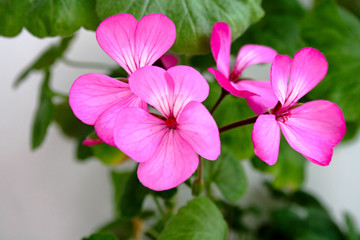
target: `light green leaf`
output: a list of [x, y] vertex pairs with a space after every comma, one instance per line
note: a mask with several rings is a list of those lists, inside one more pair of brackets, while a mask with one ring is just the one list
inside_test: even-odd
[[154, 13], [163, 13], [175, 23], [177, 31], [177, 38], [172, 49], [173, 52], [192, 54], [207, 53], [210, 49], [209, 42], [213, 24], [220, 21], [226, 22], [230, 25], [234, 39], [238, 38], [251, 24], [257, 21], [263, 16], [263, 12], [260, 6], [260, 0], [180, 0], [176, 1], [160, 0], [152, 0], [140, 1], [132, 0], [128, 1], [108, 0], [97, 1], [96, 9], [100, 19], [104, 19], [109, 16], [121, 13], [129, 13], [133, 15], [138, 19], [147, 14]]
[[360, 20], [347, 11], [337, 6], [335, 0], [320, 0], [312, 12], [306, 16], [302, 24], [302, 34], [304, 39], [310, 46], [314, 47], [323, 52], [328, 61], [329, 65], [328, 73], [324, 80], [318, 84], [318, 86], [309, 93], [310, 97], [316, 99], [328, 99], [338, 104], [344, 113], [346, 120], [354, 123], [359, 126], [360, 120], [360, 108], [355, 103], [360, 102], [360, 75], [358, 70], [360, 69]]
[[56, 0], [34, 0], [25, 15], [26, 19], [25, 26], [32, 34], [40, 38], [50, 36], [65, 36], [70, 35], [77, 31], [80, 27], [85, 26], [89, 29], [95, 30], [99, 22], [94, 10], [95, 6], [95, 0], [64, 0], [60, 1]]
[[24, 25], [25, 20], [24, 16], [30, 5], [30, 0], [1, 0], [0, 3], [0, 21], [1, 25], [0, 30], [0, 35], [2, 35], [8, 37], [13, 37], [19, 34], [21, 31]]
[[247, 187], [247, 180], [242, 166], [240, 161], [227, 149], [223, 147], [220, 157], [215, 161], [204, 161], [204, 166], [207, 171], [207, 181], [214, 182], [220, 190], [224, 197], [229, 201], [235, 202], [241, 198], [246, 191]]
[[42, 143], [46, 136], [47, 130], [53, 119], [55, 110], [55, 106], [52, 101], [52, 96], [51, 91], [49, 87], [50, 77], [50, 72], [45, 70], [45, 74], [43, 82], [41, 86], [40, 97], [38, 103], [38, 107], [36, 111], [35, 118], [33, 123], [32, 132], [32, 149], [38, 148]]
[[178, 212], [170, 221], [163, 232], [159, 236], [158, 240], [226, 240], [228, 231], [226, 223], [221, 213], [214, 203], [207, 198], [203, 197], [198, 197], [188, 202], [186, 206], [180, 208]]
[[123, 162], [128, 159], [129, 159], [127, 155], [126, 155], [122, 152], [116, 147], [111, 146], [105, 143], [102, 143], [91, 146], [91, 148], [95, 157], [99, 159], [101, 162], [107, 165], [114, 165], [119, 164]]

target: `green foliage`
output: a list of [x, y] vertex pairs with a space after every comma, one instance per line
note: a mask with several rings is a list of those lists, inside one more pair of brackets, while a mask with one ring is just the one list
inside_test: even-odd
[[134, 0], [130, 1], [103, 0], [97, 2], [96, 8], [100, 19], [104, 19], [109, 16], [121, 13], [130, 13], [139, 19], [146, 14], [155, 13], [163, 13], [174, 22], [177, 30], [177, 38], [171, 50], [178, 53], [195, 54], [202, 54], [210, 51], [209, 42], [213, 24], [220, 21], [226, 22], [231, 26], [234, 39], [238, 37], [254, 22], [260, 19], [263, 14], [259, 0], [191, 0], [193, 1], [185, 0], [176, 1], [160, 0], [155, 0], [142, 2]]
[[228, 233], [226, 222], [225, 222], [221, 213], [213, 202], [207, 198], [202, 197], [198, 197], [188, 202], [187, 205], [179, 209], [178, 213], [172, 218], [165, 229], [161, 234], [158, 239], [159, 240], [223, 240], [227, 239], [227, 231]]
[[23, 27], [26, 20], [25, 20], [24, 16], [26, 12], [29, 8], [31, 3], [30, 4], [30, 0], [4, 0], [0, 1], [0, 21], [1, 25], [0, 30], [0, 35], [2, 35], [8, 37], [13, 37], [19, 34], [21, 31]]
[[328, 73], [324, 80], [310, 93], [310, 97], [314, 99], [328, 99], [338, 104], [342, 110], [347, 121], [355, 123], [359, 128], [360, 118], [360, 109], [355, 102], [360, 102], [360, 75], [357, 73], [360, 68], [360, 37], [360, 20], [347, 11], [337, 6], [335, 1], [331, 0], [317, 1], [315, 9], [306, 16], [302, 24], [302, 34], [304, 39], [308, 45], [316, 48], [323, 52], [329, 63], [329, 68]]
[[73, 38], [73, 36], [69, 37], [62, 38], [60, 42], [49, 47], [42, 53], [34, 61], [31, 65], [24, 70], [16, 80], [14, 85], [17, 86], [24, 81], [29, 74], [33, 71], [38, 70], [50, 69], [53, 66], [56, 61], [60, 59], [68, 48]]
[[52, 101], [52, 93], [49, 87], [50, 77], [50, 73], [47, 69], [44, 74], [44, 79], [41, 88], [40, 93], [39, 104], [35, 114], [35, 118], [33, 122], [32, 135], [32, 149], [36, 149], [41, 145], [44, 140], [49, 126], [53, 119], [55, 110], [55, 106]]
[[360, 240], [360, 235], [358, 231], [355, 223], [351, 216], [348, 213], [344, 215], [345, 221], [347, 228], [347, 240]]
[[272, 174], [274, 177], [272, 184], [279, 189], [287, 189], [293, 191], [301, 187], [304, 180], [305, 164], [307, 160], [300, 154], [298, 153], [289, 146], [284, 138], [281, 139], [278, 161], [274, 165], [270, 166], [265, 163], [257, 157], [255, 155], [251, 160], [252, 166], [256, 169], [263, 172]]
[[81, 239], [83, 240], [117, 240], [119, 239], [112, 234], [108, 233], [95, 233], [97, 234], [93, 234], [89, 237]]
[[220, 157], [215, 161], [204, 161], [204, 171], [206, 174], [206, 182], [210, 183], [214, 182], [221, 192], [225, 198], [229, 201], [234, 202], [240, 199], [247, 190], [247, 179], [241, 163], [230, 151], [223, 147]]

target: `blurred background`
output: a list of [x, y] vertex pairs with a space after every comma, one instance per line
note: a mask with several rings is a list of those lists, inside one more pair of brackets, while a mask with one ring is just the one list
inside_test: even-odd
[[[53, 239], [51, 240], [79, 239], [90, 234], [103, 223], [112, 218], [112, 193], [108, 168], [98, 161], [93, 160], [82, 163], [75, 160], [75, 145], [61, 133], [55, 124], [50, 125], [44, 144], [37, 150], [31, 152], [31, 127], [39, 96], [42, 74], [33, 72], [27, 81], [17, 88], [14, 88], [14, 82], [22, 70], [27, 67], [37, 55], [58, 38], [37, 39], [24, 30], [15, 38], [0, 37], [0, 62], [2, 87], [0, 89], [0, 104], [1, 108], [0, 127], [0, 239], [9, 240], [27, 239], [32, 240]], [[343, 222], [343, 213], [348, 212], [360, 223], [360, 189], [358, 185], [360, 181], [360, 135], [352, 140], [335, 148], [333, 159], [329, 166], [323, 167], [307, 164], [304, 188], [318, 197], [328, 208], [335, 219], [339, 222]], [[94, 32], [81, 30], [66, 54], [67, 58], [75, 60], [101, 63], [116, 66], [114, 62], [101, 50], [96, 41]], [[52, 88], [59, 92], [68, 93], [72, 83], [79, 75], [91, 72], [105, 73], [98, 69], [86, 68], [72, 68], [61, 63], [57, 63], [54, 69]], [[249, 161], [243, 161], [249, 181], [248, 191], [239, 204], [253, 202], [266, 205], [266, 193], [262, 184], [264, 176], [250, 167]], [[257, 69], [250, 69], [261, 78], [268, 79], [269, 66], [263, 66], [260, 73]]]

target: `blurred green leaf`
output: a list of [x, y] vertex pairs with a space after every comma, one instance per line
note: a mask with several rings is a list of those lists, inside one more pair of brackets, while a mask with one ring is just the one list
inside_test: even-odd
[[345, 8], [349, 11], [351, 12], [359, 18], [360, 18], [360, 1], [356, 0], [338, 0], [337, 3], [341, 5], [341, 6]]
[[180, 208], [178, 212], [170, 221], [163, 232], [162, 232], [157, 240], [226, 240], [227, 238], [228, 231], [226, 222], [225, 222], [221, 213], [214, 203], [207, 198], [203, 197], [198, 197], [188, 202], [186, 206]]
[[255, 155], [251, 160], [251, 162], [254, 168], [260, 171], [272, 174], [275, 177], [272, 183], [275, 188], [280, 189], [285, 189], [289, 190], [294, 191], [300, 187], [304, 180], [305, 170], [305, 164], [307, 160], [299, 153], [292, 149], [288, 144], [284, 138], [281, 139], [278, 161], [274, 165], [270, 166], [265, 163]]
[[61, 58], [69, 46], [73, 38], [73, 36], [69, 37], [62, 38], [60, 42], [49, 47], [37, 57], [35, 61], [28, 67], [24, 70], [16, 80], [14, 85], [15, 87], [22, 83], [28, 75], [30, 73], [35, 70], [39, 70], [48, 69], [59, 59]]
[[217, 186], [225, 198], [229, 201], [234, 202], [240, 199], [246, 191], [247, 187], [247, 179], [241, 163], [230, 151], [223, 147], [220, 157], [215, 161], [204, 161], [204, 172], [207, 172], [207, 182], [214, 182]]
[[119, 239], [112, 234], [110, 233], [94, 233], [96, 234], [93, 234], [89, 237], [81, 239], [83, 240], [117, 240]]
[[[223, 133], [220, 135], [222, 146], [227, 148], [235, 155], [237, 159], [246, 159], [252, 157], [254, 153], [253, 146], [251, 138], [253, 125], [248, 125], [233, 129]], [[252, 111], [248, 106], [245, 99], [236, 97], [231, 95], [227, 95], [216, 110], [213, 115], [214, 118], [217, 123], [218, 127], [221, 127], [246, 118], [252, 117], [255, 115]], [[208, 109], [212, 108], [219, 97], [221, 92], [221, 86], [216, 82], [209, 82], [210, 88], [210, 92], [208, 98], [203, 102]]]
[[133, 234], [134, 229], [133, 222], [132, 220], [117, 219], [115, 220], [110, 222], [101, 227], [97, 232], [97, 234], [102, 234], [106, 235], [110, 234], [118, 239], [122, 240], [126, 240], [131, 238]]
[[53, 119], [55, 111], [55, 106], [52, 101], [52, 93], [49, 86], [50, 78], [50, 74], [49, 70], [45, 70], [44, 79], [40, 91], [40, 97], [38, 102], [38, 106], [35, 114], [35, 118], [33, 122], [32, 133], [32, 149], [36, 149], [41, 145], [44, 140], [49, 126]]
[[105, 143], [102, 143], [91, 146], [91, 148], [95, 157], [99, 159], [101, 162], [107, 165], [114, 165], [119, 164], [123, 162], [127, 159], [129, 159], [129, 157], [122, 152], [116, 147], [111, 146]]
[[232, 46], [232, 53], [235, 55], [244, 44], [260, 44], [272, 47], [280, 54], [285, 54], [294, 55], [299, 50], [305, 46], [305, 45], [300, 34], [300, 28], [299, 23], [305, 12], [301, 5], [295, 0], [264, 0], [262, 6], [264, 9], [266, 14], [259, 22], [251, 26], [240, 38], [236, 40]]
[[360, 20], [347, 11], [337, 6], [335, 0], [319, 0], [311, 13], [306, 16], [302, 24], [302, 34], [305, 40], [310, 46], [314, 47], [323, 52], [329, 63], [328, 73], [324, 80], [318, 84], [316, 88], [309, 93], [310, 97], [317, 99], [328, 99], [338, 104], [342, 110], [346, 120], [355, 123], [359, 126], [360, 118], [360, 108], [355, 103], [360, 102], [360, 75], [357, 73], [360, 68]]
[[356, 225], [354, 221], [348, 212], [344, 216], [346, 225], [347, 227], [347, 240], [359, 240], [360, 238], [360, 236], [357, 230]]
[[121, 212], [119, 212], [119, 206], [125, 187], [126, 184], [131, 174], [130, 172], [123, 172], [111, 171], [111, 176], [113, 189], [114, 201], [113, 199], [114, 205], [114, 209], [117, 214], [117, 215], [121, 216]]
[[155, 13], [163, 13], [175, 23], [177, 31], [177, 38], [171, 50], [178, 53], [196, 54], [207, 53], [210, 49], [210, 37], [212, 29], [214, 23], [220, 21], [227, 22], [231, 27], [234, 39], [238, 37], [253, 23], [257, 21], [263, 16], [263, 12], [260, 6], [260, 0], [191, 0], [193, 1], [185, 0], [176, 1], [160, 0], [156, 0], [144, 2], [132, 0], [132, 1], [102, 0], [97, 2], [96, 8], [100, 19], [104, 19], [109, 16], [121, 13], [130, 13], [139, 19], [146, 14]]
[[67, 36], [72, 34], [77, 31], [81, 27], [83, 26], [94, 31], [99, 23], [95, 10], [95, 0], [64, 0], [60, 1], [54, 0], [35, 0], [27, 11], [25, 17], [26, 18], [25, 25], [29, 32], [36, 36], [41, 38], [51, 36]]
[[29, 7], [31, 3], [30, 0], [1, 0], [0, 3], [0, 21], [1, 25], [0, 30], [0, 35], [2, 35], [8, 37], [13, 37], [19, 34], [21, 31], [24, 25], [25, 20], [24, 16]]

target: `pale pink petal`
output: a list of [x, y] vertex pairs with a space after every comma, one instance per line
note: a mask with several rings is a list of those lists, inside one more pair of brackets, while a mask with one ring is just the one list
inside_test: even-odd
[[185, 66], [176, 66], [167, 70], [168, 73], [173, 80], [174, 84], [174, 101], [172, 105], [173, 109], [173, 113], [176, 118], [178, 115], [186, 105], [188, 103], [191, 101], [196, 101], [201, 102], [205, 100], [208, 96], [209, 92], [209, 86], [205, 78], [197, 71], [191, 67]]
[[317, 85], [325, 76], [327, 72], [328, 66], [327, 60], [324, 55], [317, 50], [309, 47], [302, 49], [296, 53], [293, 59], [290, 72], [290, 76], [288, 89], [287, 96], [286, 105], [291, 105], [295, 103]]
[[329, 165], [332, 155], [333, 149], [341, 140], [345, 134], [346, 128], [343, 115], [339, 107], [335, 104], [331, 102], [323, 100], [319, 100], [306, 103], [298, 107], [291, 110], [291, 115], [287, 121], [279, 121], [283, 133], [290, 146], [314, 163], [321, 165]]
[[130, 74], [130, 73], [134, 72], [137, 68], [134, 57], [135, 47], [135, 32], [137, 24], [137, 20], [130, 14], [125, 13], [108, 17], [102, 22], [100, 24], [96, 31], [96, 37], [99, 44], [102, 49], [113, 59]]
[[148, 112], [147, 104], [142, 100], [134, 94], [132, 94], [105, 110], [98, 118], [95, 123], [94, 127], [98, 137], [108, 144], [114, 146], [115, 146], [114, 137], [114, 131], [115, 121], [120, 111], [121, 111], [126, 107], [139, 107]]
[[149, 104], [158, 110], [162, 114], [166, 117], [169, 117], [172, 113], [174, 98], [173, 100], [174, 84], [172, 77], [163, 69], [159, 67], [153, 66], [147, 66], [138, 70], [130, 75], [129, 80], [130, 87], [133, 92], [142, 99]]
[[233, 95], [239, 97], [248, 97], [257, 95], [248, 91], [237, 90], [229, 80], [229, 79], [225, 77], [222, 73], [212, 68], [208, 68], [208, 71], [213, 74], [220, 85], [220, 86]]
[[106, 109], [119, 102], [131, 95], [134, 95], [130, 89], [128, 84], [101, 74], [90, 73], [83, 75], [76, 79], [72, 86], [70, 90], [69, 97], [69, 103], [76, 117], [85, 123], [91, 125], [93, 125], [97, 119]]
[[209, 112], [201, 103], [197, 102], [189, 102], [179, 116], [177, 130], [182, 138], [191, 145], [191, 146], [198, 154], [207, 159], [212, 160], [216, 160], [220, 154], [220, 144], [219, 131], [215, 121]]
[[170, 54], [167, 54], [163, 55], [160, 59], [162, 64], [166, 70], [177, 65], [178, 61], [178, 58], [174, 55]]
[[247, 103], [248, 103], [250, 108], [258, 115], [262, 114], [266, 112], [270, 109], [274, 107], [278, 101], [278, 100], [274, 94], [269, 81], [258, 81], [246, 80], [242, 80], [235, 84], [234, 84], [238, 90], [246, 90], [255, 94], [258, 94], [253, 96], [246, 98]]
[[118, 148], [135, 161], [140, 162], [147, 161], [152, 158], [154, 154], [160, 146], [162, 140], [169, 130], [164, 121], [154, 116], [140, 108], [124, 108], [119, 112], [115, 122], [114, 137], [115, 143]]
[[285, 55], [277, 55], [275, 58], [271, 67], [270, 79], [273, 92], [283, 106], [286, 100], [289, 77], [290, 70], [291, 66], [291, 58]]
[[144, 66], [151, 65], [163, 55], [168, 51], [173, 44], [176, 38], [176, 29], [174, 23], [168, 18], [162, 14], [159, 13], [146, 15], [139, 21], [135, 33], [135, 58], [136, 70]]
[[140, 163], [137, 172], [140, 182], [145, 186], [151, 189], [158, 191], [166, 190], [178, 186], [189, 178], [194, 173], [197, 168], [199, 160], [197, 155], [190, 145], [179, 136], [176, 129], [174, 130], [169, 130], [163, 137], [161, 142], [158, 146], [156, 153], [148, 161]]
[[231, 30], [229, 26], [225, 23], [223, 22], [218, 22], [214, 24], [211, 37], [210, 44], [212, 53], [217, 65], [218, 70], [227, 78], [229, 77], [230, 65], [230, 58], [231, 36]]
[[276, 120], [274, 115], [260, 115], [256, 121], [254, 125], [252, 135], [252, 139], [254, 147], [255, 154], [263, 161], [270, 165], [272, 165], [276, 163], [278, 157], [280, 142], [280, 128]]
[[275, 57], [277, 53], [274, 49], [265, 46], [252, 44], [247, 44], [249, 45], [245, 45], [239, 50], [234, 66], [233, 73], [237, 75], [238, 76], [240, 76], [243, 71], [243, 70], [252, 65], [262, 63], [268, 63], [272, 62]]

